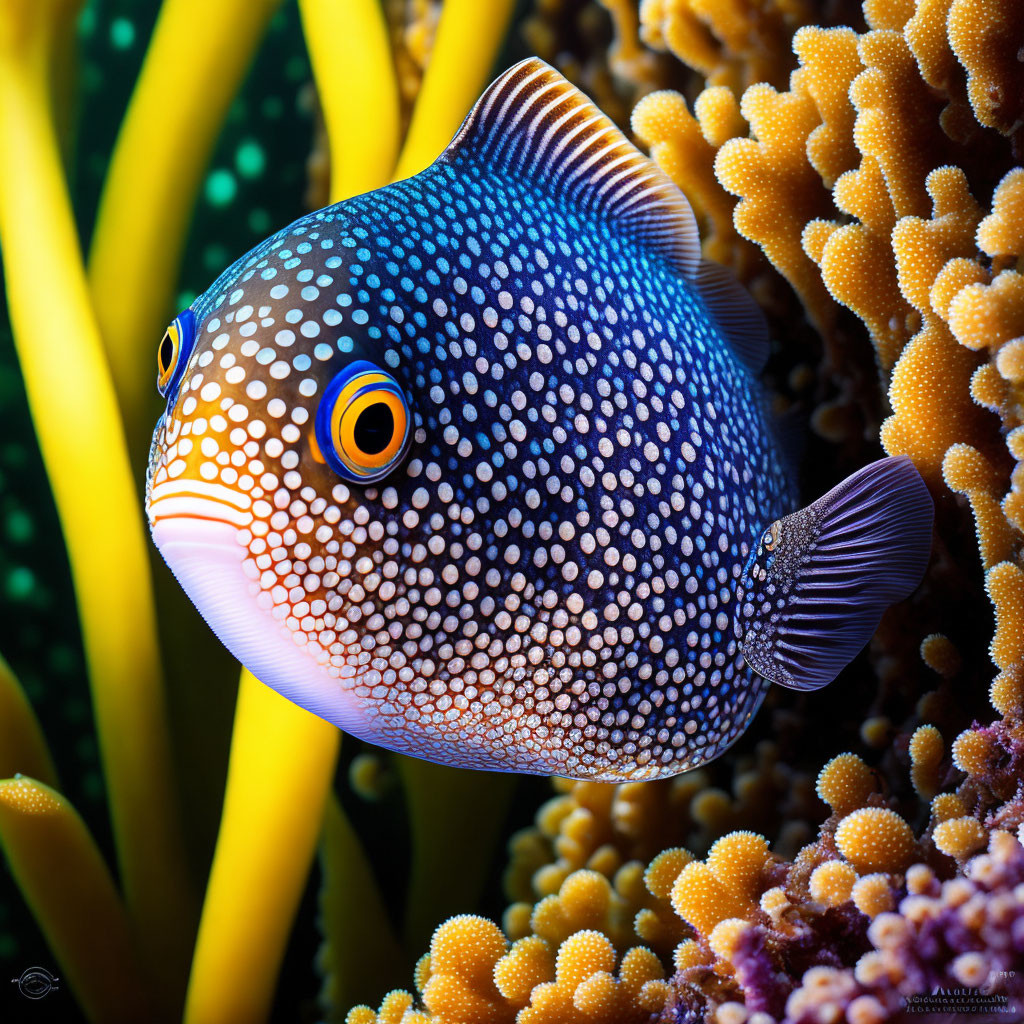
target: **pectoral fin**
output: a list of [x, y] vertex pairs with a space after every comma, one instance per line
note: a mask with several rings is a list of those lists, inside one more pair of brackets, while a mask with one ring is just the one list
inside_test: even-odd
[[908, 596], [918, 586], [929, 560], [934, 505], [925, 483], [909, 458], [899, 457], [880, 460], [857, 472], [808, 507], [776, 521], [765, 530], [743, 574], [743, 612], [746, 623], [741, 647], [745, 661], [759, 674], [772, 681], [796, 690], [813, 690], [826, 685], [856, 656], [873, 634], [886, 607]]

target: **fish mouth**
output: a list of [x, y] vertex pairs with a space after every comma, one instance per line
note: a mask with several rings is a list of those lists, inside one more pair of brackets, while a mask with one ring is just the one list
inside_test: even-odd
[[178, 582], [219, 640], [255, 677], [291, 701], [348, 732], [364, 736], [369, 732], [367, 717], [354, 694], [327, 673], [312, 653], [298, 645], [285, 625], [259, 603], [258, 571], [247, 555], [245, 526], [252, 522], [254, 516], [226, 498], [236, 492], [194, 481], [165, 483], [152, 487], [147, 505], [153, 541]]
[[147, 513], [156, 544], [161, 547], [154, 533], [161, 522], [177, 519], [223, 523], [242, 529], [250, 525], [254, 517], [250, 510], [252, 502], [248, 495], [220, 485], [191, 479], [179, 481], [165, 481], [152, 485], [147, 496]]

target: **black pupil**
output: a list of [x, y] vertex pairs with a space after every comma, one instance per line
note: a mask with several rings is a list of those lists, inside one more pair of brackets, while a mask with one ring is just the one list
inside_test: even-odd
[[359, 449], [368, 455], [375, 455], [386, 449], [391, 442], [394, 431], [394, 417], [390, 408], [385, 402], [378, 402], [370, 405], [360, 412], [354, 428], [354, 439]]
[[173, 355], [173, 343], [171, 338], [169, 332], [165, 332], [160, 345], [159, 354], [159, 360], [161, 368], [165, 373], [170, 366]]

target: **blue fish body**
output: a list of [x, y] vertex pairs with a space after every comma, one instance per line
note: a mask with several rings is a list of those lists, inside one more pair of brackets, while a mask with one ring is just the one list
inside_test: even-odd
[[[229, 648], [266, 683], [339, 726], [387, 747], [448, 764], [599, 779], [645, 779], [674, 774], [713, 759], [743, 733], [772, 679], [801, 689], [822, 685], [864, 644], [885, 604], [923, 572], [919, 527], [903, 575], [888, 588], [842, 579], [842, 599], [861, 594], [861, 610], [841, 652], [823, 655], [802, 631], [821, 607], [806, 565], [833, 573], [835, 548], [814, 557], [815, 545], [871, 488], [859, 483], [786, 521], [796, 496], [754, 371], [764, 356], [763, 329], [749, 299], [698, 260], [692, 216], [673, 188], [551, 68], [527, 61], [494, 83], [441, 159], [420, 175], [301, 218], [238, 261], [175, 324], [178, 361], [160, 365], [169, 404], [155, 435], [147, 496], [154, 538], [182, 584]], [[860, 561], [891, 512], [867, 503], [856, 536], [842, 535], [843, 558]], [[919, 479], [901, 463], [911, 506], [898, 514], [926, 519]]]

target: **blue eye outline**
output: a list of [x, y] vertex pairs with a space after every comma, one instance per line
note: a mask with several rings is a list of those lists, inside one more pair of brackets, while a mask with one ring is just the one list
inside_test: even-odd
[[[408, 451], [411, 434], [412, 416], [403, 390], [391, 374], [368, 360], [357, 360], [335, 375], [325, 388], [316, 411], [314, 429], [316, 444], [323, 460], [343, 479], [366, 485], [379, 481], [391, 473]], [[359, 428], [362, 415], [369, 410], [375, 416], [382, 429], [373, 439], [384, 442], [369, 452], [359, 445], [371, 435]]]
[[160, 394], [170, 401], [179, 386], [195, 344], [196, 326], [194, 314], [190, 308], [179, 313], [167, 328], [157, 349], [157, 388]]

